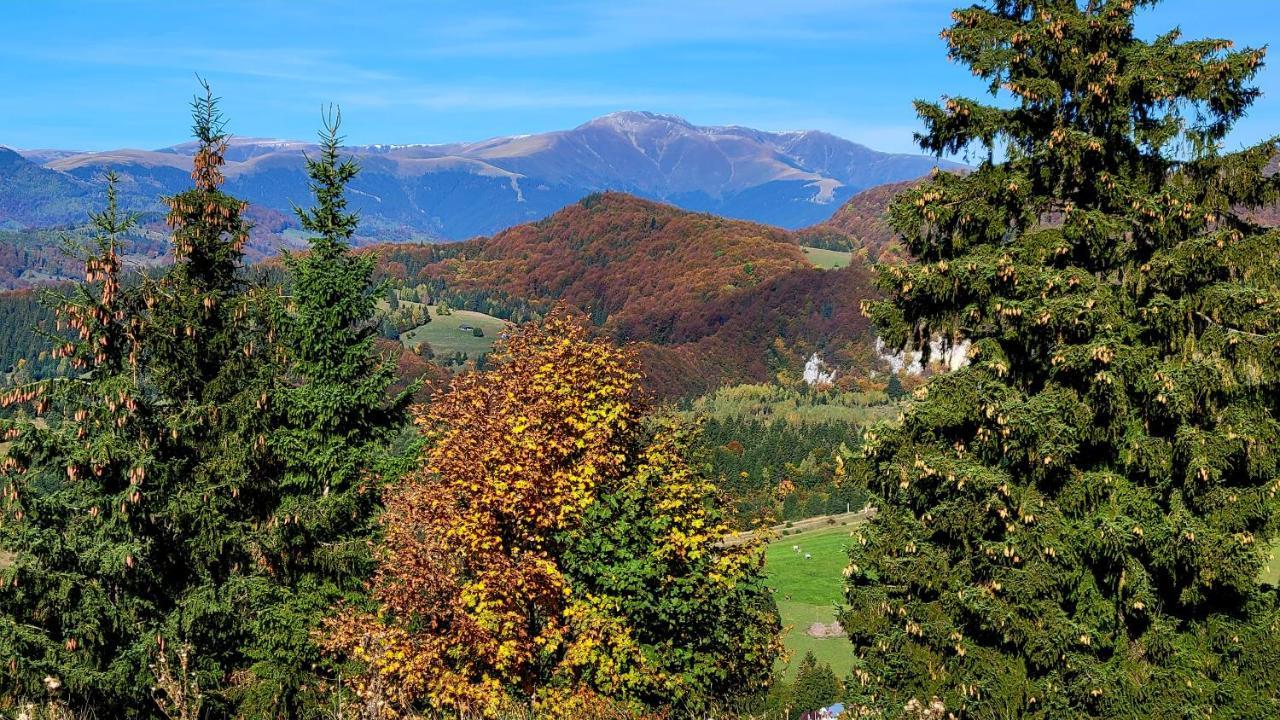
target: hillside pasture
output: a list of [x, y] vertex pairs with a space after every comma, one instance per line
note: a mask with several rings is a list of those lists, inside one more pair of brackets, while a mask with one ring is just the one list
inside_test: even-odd
[[807, 260], [816, 267], [823, 269], [836, 269], [847, 267], [852, 261], [853, 253], [848, 251], [841, 251], [803, 246], [801, 248]]
[[819, 529], [781, 537], [766, 547], [766, 573], [778, 607], [784, 629], [784, 642], [788, 655], [783, 676], [792, 681], [806, 652], [812, 652], [820, 663], [829, 663], [837, 676], [842, 678], [851, 671], [853, 646], [843, 633], [833, 637], [814, 637], [807, 632], [814, 623], [828, 624], [836, 622], [835, 608], [843, 602], [843, 570], [848, 563], [847, 552], [851, 541], [850, 534], [856, 523], [826, 526]]
[[[466, 353], [471, 360], [490, 351], [496, 341], [509, 326], [508, 322], [484, 313], [462, 310], [452, 310], [449, 315], [436, 315], [436, 306], [430, 304], [427, 308], [431, 318], [430, 322], [401, 334], [400, 340], [406, 348], [412, 349], [426, 341], [438, 358], [458, 352]], [[484, 337], [475, 337], [472, 331], [461, 329], [465, 325], [471, 327], [479, 327], [484, 332]]]

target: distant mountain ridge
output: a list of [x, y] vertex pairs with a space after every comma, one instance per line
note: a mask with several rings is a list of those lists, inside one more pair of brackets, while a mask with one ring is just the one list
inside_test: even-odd
[[[365, 236], [382, 240], [453, 240], [494, 233], [524, 222], [540, 219], [595, 191], [620, 191], [698, 211], [792, 228], [820, 223], [855, 192], [877, 185], [920, 177], [936, 165], [956, 166], [927, 156], [882, 153], [821, 131], [771, 132], [736, 126], [698, 126], [676, 116], [630, 111], [606, 115], [569, 130], [438, 145], [372, 145], [347, 147], [364, 169], [352, 186], [352, 205], [362, 213]], [[37, 228], [80, 220], [92, 203], [103, 173], [110, 168], [122, 176], [121, 190], [134, 210], [159, 210], [158, 197], [188, 187], [192, 144], [186, 143], [156, 150], [121, 150], [83, 153], [52, 149], [20, 151], [23, 168], [0, 158], [0, 190], [12, 174], [22, 174], [24, 187], [43, 185], [54, 190], [40, 197], [23, 196], [0, 200], [0, 223]], [[295, 140], [234, 138], [227, 152], [227, 190], [265, 208], [286, 212], [294, 205], [309, 203], [303, 156], [315, 146]]]

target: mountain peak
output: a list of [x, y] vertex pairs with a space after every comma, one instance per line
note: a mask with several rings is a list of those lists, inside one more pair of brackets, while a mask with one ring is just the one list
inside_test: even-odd
[[643, 111], [627, 110], [614, 112], [598, 117], [583, 124], [579, 128], [606, 126], [627, 130], [656, 125], [673, 125], [694, 131], [697, 127], [680, 116]]

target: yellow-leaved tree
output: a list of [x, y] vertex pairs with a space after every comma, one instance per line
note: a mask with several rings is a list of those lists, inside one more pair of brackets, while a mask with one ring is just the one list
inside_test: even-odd
[[421, 468], [388, 492], [377, 574], [373, 582], [374, 612], [344, 611], [330, 622], [324, 642], [331, 651], [350, 658], [363, 668], [354, 690], [367, 717], [403, 717], [439, 711], [491, 717], [526, 711], [548, 717], [627, 716], [706, 709], [764, 689], [780, 647], [776, 609], [762, 579], [763, 549], [755, 543], [727, 546], [720, 541], [732, 531], [717, 503], [715, 487], [686, 461], [690, 431], [671, 421], [647, 418], [637, 394], [638, 368], [633, 352], [590, 337], [581, 323], [560, 310], [541, 323], [521, 329], [499, 347], [493, 371], [461, 375], [417, 420], [427, 442]]

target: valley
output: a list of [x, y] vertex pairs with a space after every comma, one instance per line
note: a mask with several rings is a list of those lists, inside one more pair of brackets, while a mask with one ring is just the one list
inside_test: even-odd
[[[1280, 139], [1245, 142], [1232, 129], [1261, 97], [1265, 47], [1154, 34], [1134, 19], [1156, 2], [1027, 2], [963, 6], [913, 42], [926, 9], [662, 5], [429, 8], [255, 8], [149, 17], [146, 60], [99, 45], [22, 64], [52, 89], [21, 112], [52, 121], [8, 128], [19, 137], [57, 139], [42, 149], [0, 149], [0, 717], [48, 720], [469, 720], [1009, 720], [1280, 717]], [[171, 88], [171, 69], [206, 56], [219, 67], [195, 78], [187, 143], [129, 109]], [[231, 135], [232, 128], [300, 128], [289, 115], [327, 93], [315, 141]], [[764, 130], [728, 123], [736, 107], [762, 127], [840, 127], [852, 137], [912, 138], [920, 153], [882, 152], [822, 130]], [[26, 7], [9, 15], [46, 44], [56, 25]], [[114, 77], [112, 98], [85, 124], [92, 83]], [[122, 37], [139, 33], [85, 5], [76, 11]], [[946, 62], [976, 76], [947, 90]], [[396, 45], [392, 20], [422, 36]], [[61, 71], [89, 78], [70, 93]], [[637, 103], [690, 115], [630, 110]]]

